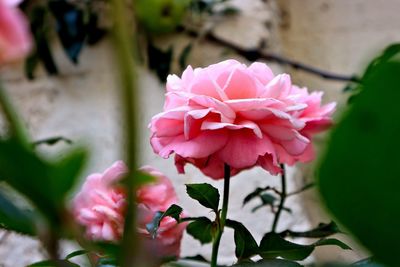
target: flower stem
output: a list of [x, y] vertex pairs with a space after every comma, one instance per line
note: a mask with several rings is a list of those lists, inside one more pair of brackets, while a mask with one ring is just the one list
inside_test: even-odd
[[134, 178], [135, 171], [137, 168], [138, 145], [136, 131], [137, 120], [136, 116], [138, 108], [137, 102], [139, 97], [136, 83], [135, 52], [135, 38], [134, 33], [131, 29], [136, 27], [128, 19], [127, 9], [123, 0], [112, 0], [112, 13], [114, 21], [114, 43], [116, 56], [118, 67], [117, 71], [120, 76], [120, 102], [122, 106], [124, 125], [125, 156], [127, 165], [131, 171], [126, 178], [127, 206], [127, 213], [125, 217], [124, 237], [122, 243], [122, 249], [121, 266], [136, 266], [140, 265], [138, 259], [140, 253], [137, 249], [140, 247], [136, 232], [136, 212], [135, 202], [137, 185]]
[[9, 98], [2, 84], [0, 82], [0, 102], [6, 121], [8, 122], [10, 131], [12, 135], [18, 139], [22, 144], [27, 145], [28, 145], [28, 141], [27, 134], [18, 114], [12, 103]]
[[223, 201], [221, 215], [217, 214], [217, 223], [218, 221], [216, 235], [214, 239], [212, 251], [211, 266], [212, 267], [217, 267], [217, 260], [219, 247], [222, 234], [224, 230], [226, 220], [227, 216], [228, 206], [229, 197], [230, 177], [230, 166], [226, 164], [224, 166], [224, 184]]
[[287, 196], [286, 187], [286, 179], [285, 168], [284, 164], [281, 164], [282, 171], [281, 178], [281, 191], [279, 195], [280, 195], [280, 201], [277, 212], [276, 212], [272, 227], [271, 231], [274, 232], [275, 232], [277, 227], [280, 216], [284, 206], [284, 202], [285, 202]]

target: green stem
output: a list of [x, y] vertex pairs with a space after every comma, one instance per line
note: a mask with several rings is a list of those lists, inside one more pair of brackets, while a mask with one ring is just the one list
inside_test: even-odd
[[134, 33], [131, 29], [135, 29], [135, 25], [132, 25], [132, 22], [128, 23], [128, 18], [126, 2], [122, 0], [112, 0], [112, 9], [114, 21], [114, 42], [117, 61], [119, 67], [117, 71], [120, 75], [121, 84], [120, 101], [123, 110], [124, 124], [125, 129], [124, 133], [126, 160], [127, 165], [131, 171], [126, 179], [126, 186], [128, 203], [127, 206], [127, 213], [125, 218], [124, 237], [122, 243], [122, 257], [120, 258], [122, 266], [139, 266], [138, 257], [140, 253], [137, 248], [141, 248], [136, 233], [136, 209], [135, 204], [137, 184], [135, 182], [134, 175], [137, 168], [137, 157], [138, 153], [136, 129], [137, 121], [136, 114], [138, 114], [138, 92], [136, 84], [135, 52], [134, 43], [135, 38]]
[[17, 112], [9, 98], [4, 88], [0, 82], [0, 102], [6, 120], [7, 120], [11, 134], [17, 138], [20, 142], [28, 146], [28, 141], [26, 132], [22, 122], [19, 117]]
[[224, 166], [224, 183], [223, 202], [222, 206], [221, 217], [218, 212], [217, 215], [217, 222], [218, 222], [216, 235], [214, 239], [212, 250], [211, 267], [217, 267], [217, 261], [220, 242], [224, 229], [227, 216], [228, 206], [229, 197], [230, 177], [230, 166], [226, 164]]
[[281, 186], [282, 188], [280, 194], [280, 202], [278, 207], [278, 211], [276, 212], [272, 227], [271, 231], [274, 232], [275, 232], [277, 227], [280, 216], [284, 206], [284, 202], [285, 202], [287, 196], [286, 187], [286, 179], [285, 168], [284, 164], [281, 164], [282, 171], [281, 178]]

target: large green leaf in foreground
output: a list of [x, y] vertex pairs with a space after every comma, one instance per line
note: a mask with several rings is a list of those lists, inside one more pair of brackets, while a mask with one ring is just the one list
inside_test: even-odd
[[400, 62], [391, 61], [376, 67], [363, 82], [363, 90], [354, 101], [332, 134], [330, 143], [318, 173], [321, 194], [328, 208], [345, 227], [367, 248], [375, 255], [377, 259], [390, 266], [400, 266], [400, 258], [398, 254], [400, 243]]

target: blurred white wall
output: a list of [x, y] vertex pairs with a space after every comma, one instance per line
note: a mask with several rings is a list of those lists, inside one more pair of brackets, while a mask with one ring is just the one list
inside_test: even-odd
[[[216, 27], [215, 33], [222, 38], [231, 38], [236, 44], [249, 48], [259, 44], [260, 40], [266, 41], [268, 48], [292, 58], [329, 70], [345, 74], [357, 73], [369, 58], [387, 43], [400, 40], [400, 18], [396, 13], [400, 8], [400, 2], [395, 0], [378, 1], [374, 0], [330, 0], [283, 0], [279, 1], [235, 0], [235, 4], [241, 7], [243, 11], [239, 17], [229, 19]], [[77, 67], [70, 64], [57, 44], [55, 44], [56, 58], [62, 75], [49, 78], [42, 70], [34, 82], [23, 79], [21, 66], [1, 70], [0, 75], [5, 79], [8, 90], [20, 109], [34, 139], [39, 139], [60, 135], [91, 146], [91, 160], [81, 179], [93, 172], [101, 172], [121, 157], [120, 133], [121, 129], [120, 108], [117, 97], [118, 87], [115, 82], [112, 47], [108, 39], [93, 47], [85, 48]], [[186, 175], [177, 175], [172, 159], [165, 160], [154, 154], [149, 144], [149, 132], [146, 127], [152, 116], [162, 110], [164, 89], [156, 77], [144, 68], [139, 70], [142, 109], [140, 113], [141, 149], [141, 162], [155, 167], [168, 175], [173, 181], [184, 209], [191, 215], [208, 215], [206, 211], [186, 196], [184, 183], [208, 182], [222, 189], [222, 182], [216, 182], [202, 176], [198, 170], [188, 166]], [[251, 215], [251, 209], [257, 202], [242, 208], [241, 203], [245, 195], [258, 186], [279, 185], [279, 179], [269, 175], [261, 169], [255, 169], [241, 173], [232, 179], [231, 200], [229, 207], [229, 217], [243, 222], [259, 241], [264, 233], [270, 229], [273, 217], [266, 207]], [[23, 266], [42, 257], [37, 242], [27, 238], [12, 235], [0, 241], [0, 266]], [[323, 215], [317, 206], [314, 194], [310, 192], [303, 198], [294, 197], [286, 203], [294, 209], [292, 214], [283, 213], [280, 229], [285, 229], [293, 226], [295, 230], [304, 230], [318, 223]], [[202, 40], [197, 40], [189, 60], [194, 66], [204, 66], [235, 55], [226, 55], [225, 49]], [[346, 99], [341, 93], [344, 83], [326, 81], [296, 70], [293, 74], [295, 82], [312, 89], [325, 90], [328, 100]], [[211, 246], [203, 246], [185, 234], [182, 252], [183, 256], [201, 254], [210, 257]], [[289, 191], [299, 187], [311, 178], [310, 168], [302, 166], [300, 171], [296, 168], [289, 169]], [[220, 258], [222, 263], [234, 263], [233, 231], [227, 230], [223, 237]], [[182, 49], [190, 40], [183, 35], [161, 39], [165, 47], [172, 42]], [[339, 255], [332, 258], [346, 258], [352, 261], [360, 257], [356, 252], [343, 253], [335, 249], [317, 256], [326, 259], [326, 254]], [[69, 147], [63, 143], [43, 150], [46, 154], [58, 156], [60, 150]], [[278, 66], [272, 65], [276, 73], [284, 71]], [[323, 217], [326, 223], [329, 218]]]

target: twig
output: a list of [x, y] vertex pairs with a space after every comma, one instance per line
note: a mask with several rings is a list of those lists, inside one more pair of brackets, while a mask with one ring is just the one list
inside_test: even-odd
[[288, 197], [298, 194], [315, 186], [315, 183], [311, 183], [304, 185], [304, 186], [297, 190], [287, 194], [286, 196]]
[[254, 61], [262, 59], [275, 62], [283, 65], [287, 65], [295, 69], [301, 70], [321, 77], [325, 79], [339, 81], [360, 83], [360, 79], [355, 76], [342, 75], [327, 71], [293, 60], [284, 57], [273, 53], [262, 51], [258, 48], [248, 49], [243, 48], [232, 43], [226, 40], [220, 38], [211, 32], [210, 31], [204, 34], [188, 28], [182, 27], [181, 31], [186, 33], [190, 36], [195, 37], [201, 36], [207, 40], [234, 50], [238, 54], [242, 56], [250, 61]]

